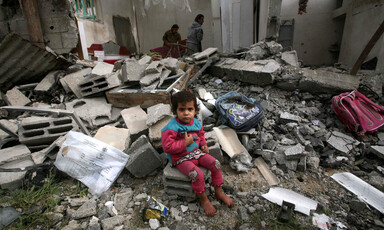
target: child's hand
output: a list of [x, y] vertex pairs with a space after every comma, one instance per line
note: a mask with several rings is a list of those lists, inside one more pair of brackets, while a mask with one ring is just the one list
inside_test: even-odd
[[185, 134], [185, 140], [186, 146], [188, 146], [193, 143], [193, 136], [192, 135], [187, 133], [186, 131]]
[[209, 153], [209, 149], [207, 145], [203, 145], [202, 147], [201, 145], [201, 149], [203, 152], [208, 154]]

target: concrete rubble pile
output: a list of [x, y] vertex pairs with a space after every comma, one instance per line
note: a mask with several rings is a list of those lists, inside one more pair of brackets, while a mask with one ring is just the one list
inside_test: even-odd
[[[283, 186], [298, 192], [307, 193], [299, 186], [294, 186], [298, 178], [306, 183], [311, 177], [324, 178], [325, 168], [343, 171], [347, 169], [381, 191], [384, 192], [384, 131], [363, 137], [359, 137], [349, 132], [331, 109], [331, 97], [339, 93], [359, 89], [361, 83], [359, 77], [351, 76], [337, 68], [317, 69], [301, 68], [295, 51], [282, 52], [281, 44], [273, 42], [261, 42], [253, 45], [247, 50], [229, 57], [220, 56], [216, 48], [209, 48], [188, 58], [184, 62], [171, 58], [158, 60], [145, 56], [138, 60], [133, 58], [119, 61], [113, 65], [105, 63], [80, 62], [64, 70], [50, 72], [33, 90], [25, 90], [19, 86], [5, 92], [3, 105], [16, 106], [29, 106], [40, 110], [34, 113], [3, 107], [1, 125], [7, 132], [1, 130], [0, 170], [0, 189], [19, 189], [25, 180], [26, 171], [11, 172], [3, 169], [33, 167], [54, 160], [67, 132], [71, 130], [84, 132], [84, 126], [91, 136], [117, 148], [130, 156], [124, 170], [113, 186], [120, 189], [106, 191], [100, 197], [62, 198], [55, 212], [47, 213], [54, 226], [66, 229], [120, 229], [127, 228], [137, 212], [145, 206], [147, 196], [152, 195], [151, 186], [161, 187], [156, 193], [159, 200], [171, 209], [171, 213], [162, 223], [163, 229], [195, 228], [209, 220], [196, 218], [204, 213], [195, 199], [189, 179], [170, 165], [161, 146], [161, 130], [174, 116], [171, 110], [169, 95], [175, 89], [180, 90], [190, 84], [189, 88], [193, 89], [209, 115], [200, 113], [198, 117], [203, 123], [210, 154], [220, 161], [227, 171], [223, 173], [225, 181], [224, 189], [235, 199], [237, 212], [234, 216], [242, 221], [239, 229], [247, 229], [251, 222], [249, 215], [265, 211], [269, 206], [268, 202], [262, 202], [261, 196], [272, 186]], [[250, 157], [250, 166], [244, 174], [227, 167], [231, 160], [230, 152], [225, 150], [215, 129], [221, 125], [218, 112], [215, 107], [215, 99], [229, 91], [237, 91], [260, 102], [265, 110], [265, 116], [259, 129], [235, 134]], [[333, 209], [335, 204], [343, 210], [332, 214], [332, 218], [337, 219], [355, 229], [368, 227], [366, 223], [359, 221], [361, 214], [355, 206], [365, 206], [355, 198], [349, 202], [352, 196], [344, 192], [340, 198], [327, 188], [323, 190], [328, 192], [308, 193], [326, 210]], [[242, 177], [260, 175], [259, 169], [264, 177], [256, 189], [244, 189], [239, 186], [255, 185], [256, 181], [242, 183]], [[200, 73], [195, 79], [185, 64], [208, 67], [204, 74]], [[364, 79], [364, 85], [382, 98], [381, 88]], [[373, 210], [368, 215], [375, 223], [368, 226], [381, 226], [382, 222]], [[68, 110], [80, 118], [80, 123], [67, 114], [55, 113], [56, 110]], [[135, 178], [143, 179], [138, 187], [130, 186]], [[373, 79], [383, 77], [366, 72]], [[221, 212], [230, 212], [220, 206]], [[214, 200], [215, 207], [222, 205]], [[207, 185], [207, 193], [213, 190]], [[210, 180], [208, 173], [205, 180]], [[234, 179], [229, 174], [236, 174]]]

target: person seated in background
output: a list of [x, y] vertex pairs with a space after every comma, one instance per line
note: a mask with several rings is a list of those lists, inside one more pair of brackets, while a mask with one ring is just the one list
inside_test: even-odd
[[167, 46], [171, 46], [172, 43], [179, 43], [181, 41], [181, 37], [179, 33], [178, 32], [179, 26], [176, 24], [174, 24], [171, 28], [170, 30], [166, 31], [164, 35], [163, 36], [163, 40], [164, 44], [162, 45]]

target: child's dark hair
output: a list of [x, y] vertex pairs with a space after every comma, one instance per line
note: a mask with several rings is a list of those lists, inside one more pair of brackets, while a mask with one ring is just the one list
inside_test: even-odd
[[198, 106], [196, 97], [194, 93], [187, 90], [183, 90], [178, 92], [177, 93], [172, 95], [171, 98], [172, 110], [175, 115], [177, 115], [177, 113], [178, 103], [179, 103], [183, 104], [188, 102], [193, 101], [196, 113], [196, 115], [199, 111], [199, 107]]

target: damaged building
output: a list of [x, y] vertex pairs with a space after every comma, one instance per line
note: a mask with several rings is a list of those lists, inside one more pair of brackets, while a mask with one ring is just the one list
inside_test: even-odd
[[[384, 78], [384, 0], [225, 0], [197, 1], [149, 0], [144, 1], [54, 0], [2, 0], [0, 4], [0, 61], [0, 104], [0, 229], [28, 228], [53, 229], [305, 229], [384, 229], [384, 122], [383, 94]], [[222, 188], [235, 202], [231, 209], [215, 198], [210, 171], [203, 167], [206, 192], [216, 210], [214, 217], [208, 217], [192, 189], [191, 180], [170, 163], [169, 155], [162, 148], [161, 130], [174, 118], [171, 105], [171, 95], [181, 90], [190, 90], [196, 95], [200, 111], [195, 117], [202, 123], [210, 155], [220, 162], [224, 181]], [[257, 104], [262, 112], [257, 124], [244, 131], [231, 127], [222, 112], [218, 101], [229, 93], [237, 93]], [[347, 125], [335, 108], [335, 101], [345, 93], [351, 98], [363, 97], [368, 112], [359, 116], [378, 117], [375, 129], [362, 131]], [[178, 24], [182, 41], [187, 38], [188, 29], [197, 14], [204, 14], [202, 51], [188, 56], [184, 55], [186, 48], [182, 43], [163, 47], [162, 35], [174, 24]]]

